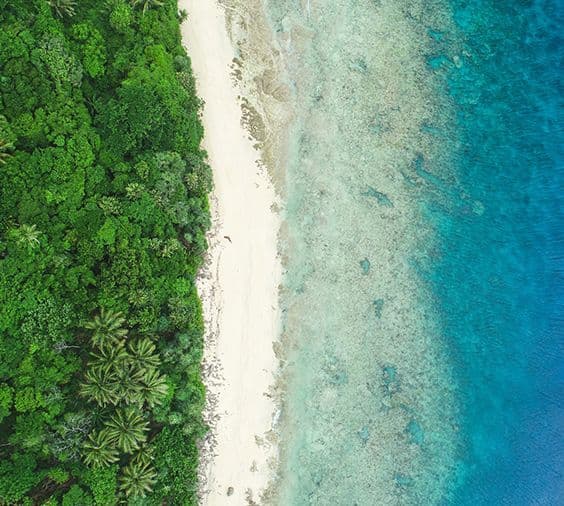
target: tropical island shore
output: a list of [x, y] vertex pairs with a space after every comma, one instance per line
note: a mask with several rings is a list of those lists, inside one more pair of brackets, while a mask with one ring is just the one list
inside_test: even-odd
[[210, 245], [206, 265], [200, 276], [199, 285], [207, 325], [204, 366], [204, 379], [207, 389], [207, 408], [204, 416], [211, 429], [202, 446], [200, 490], [202, 505], [240, 504], [258, 499], [270, 480], [277, 450], [270, 437], [276, 408], [270, 391], [277, 367], [273, 346], [279, 332], [278, 289], [281, 273], [277, 244], [279, 218], [275, 211], [276, 195], [267, 172], [259, 163], [260, 156], [242, 122], [240, 94], [229, 69], [236, 54], [227, 32], [224, 14], [216, 2], [192, 2], [180, 0], [178, 8], [187, 10], [188, 18], [182, 28], [183, 40], [191, 57], [199, 95], [204, 100], [203, 121], [206, 133], [204, 143], [214, 175], [215, 189], [211, 198], [213, 226], [209, 239]]

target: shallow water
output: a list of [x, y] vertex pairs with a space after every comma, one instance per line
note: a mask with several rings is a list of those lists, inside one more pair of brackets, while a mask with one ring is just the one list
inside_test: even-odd
[[558, 504], [562, 493], [562, 333], [563, 167], [560, 69], [563, 45], [557, 34], [564, 26], [555, 2], [480, 2], [405, 0], [268, 0], [267, 5], [272, 26], [284, 52], [297, 115], [291, 131], [286, 182], [287, 199], [285, 253], [288, 259], [282, 300], [287, 361], [287, 392], [283, 415], [282, 450], [278, 503], [284, 505], [476, 504]]

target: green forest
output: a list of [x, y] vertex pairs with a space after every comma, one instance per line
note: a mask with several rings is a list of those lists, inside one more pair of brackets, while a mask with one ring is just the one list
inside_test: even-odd
[[198, 441], [206, 431], [201, 415], [205, 394], [200, 375], [203, 322], [194, 280], [206, 246], [205, 233], [209, 225], [208, 195], [212, 185], [211, 173], [200, 145], [203, 133], [190, 62], [181, 44], [179, 25], [183, 16], [174, 0], [0, 0], [0, 505], [196, 505]]

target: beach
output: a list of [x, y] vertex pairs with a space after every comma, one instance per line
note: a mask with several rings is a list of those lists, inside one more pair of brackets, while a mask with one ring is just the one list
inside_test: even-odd
[[[558, 43], [540, 42], [535, 33], [546, 33], [547, 40], [560, 40], [552, 9], [516, 7], [493, 1], [471, 7], [455, 0], [265, 0], [180, 1], [189, 16], [182, 31], [204, 105], [205, 145], [215, 177], [209, 254], [199, 282], [207, 324], [204, 372], [208, 395], [205, 418], [211, 428], [201, 447], [200, 496], [203, 505], [250, 504], [308, 505], [347, 504], [529, 504], [562, 496], [558, 473], [563, 457], [557, 409], [559, 353], [554, 352], [562, 297], [558, 282], [561, 270], [562, 173], [555, 164], [558, 143], [547, 135], [546, 125], [556, 126], [558, 74], [542, 62], [559, 60]], [[547, 425], [539, 430], [538, 415]]]
[[212, 226], [206, 262], [199, 277], [198, 287], [202, 300], [206, 325], [203, 371], [207, 392], [207, 404], [204, 416], [210, 428], [201, 448], [200, 495], [202, 505], [244, 504], [257, 501], [272, 477], [277, 450], [273, 443], [272, 430], [276, 407], [272, 393], [277, 367], [273, 346], [279, 332], [278, 290], [281, 274], [277, 243], [279, 220], [276, 210], [277, 198], [266, 169], [260, 163], [260, 154], [243, 123], [240, 94], [232, 69], [235, 53], [226, 28], [224, 13], [215, 1], [195, 2], [180, 0], [178, 8], [187, 10], [188, 18], [182, 25], [183, 41], [191, 58], [199, 96], [203, 99], [204, 147], [207, 151], [214, 176], [215, 189], [211, 197]]

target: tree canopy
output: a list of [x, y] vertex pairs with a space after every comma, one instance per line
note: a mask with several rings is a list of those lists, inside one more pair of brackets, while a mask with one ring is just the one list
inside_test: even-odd
[[197, 440], [206, 431], [201, 418], [204, 396], [200, 375], [203, 322], [194, 279], [206, 246], [205, 233], [209, 225], [208, 193], [211, 189], [211, 173], [200, 145], [203, 132], [190, 62], [181, 44], [177, 1], [16, 0], [2, 3], [0, 39], [0, 504], [45, 505], [111, 505], [123, 501], [148, 505], [196, 503]]

